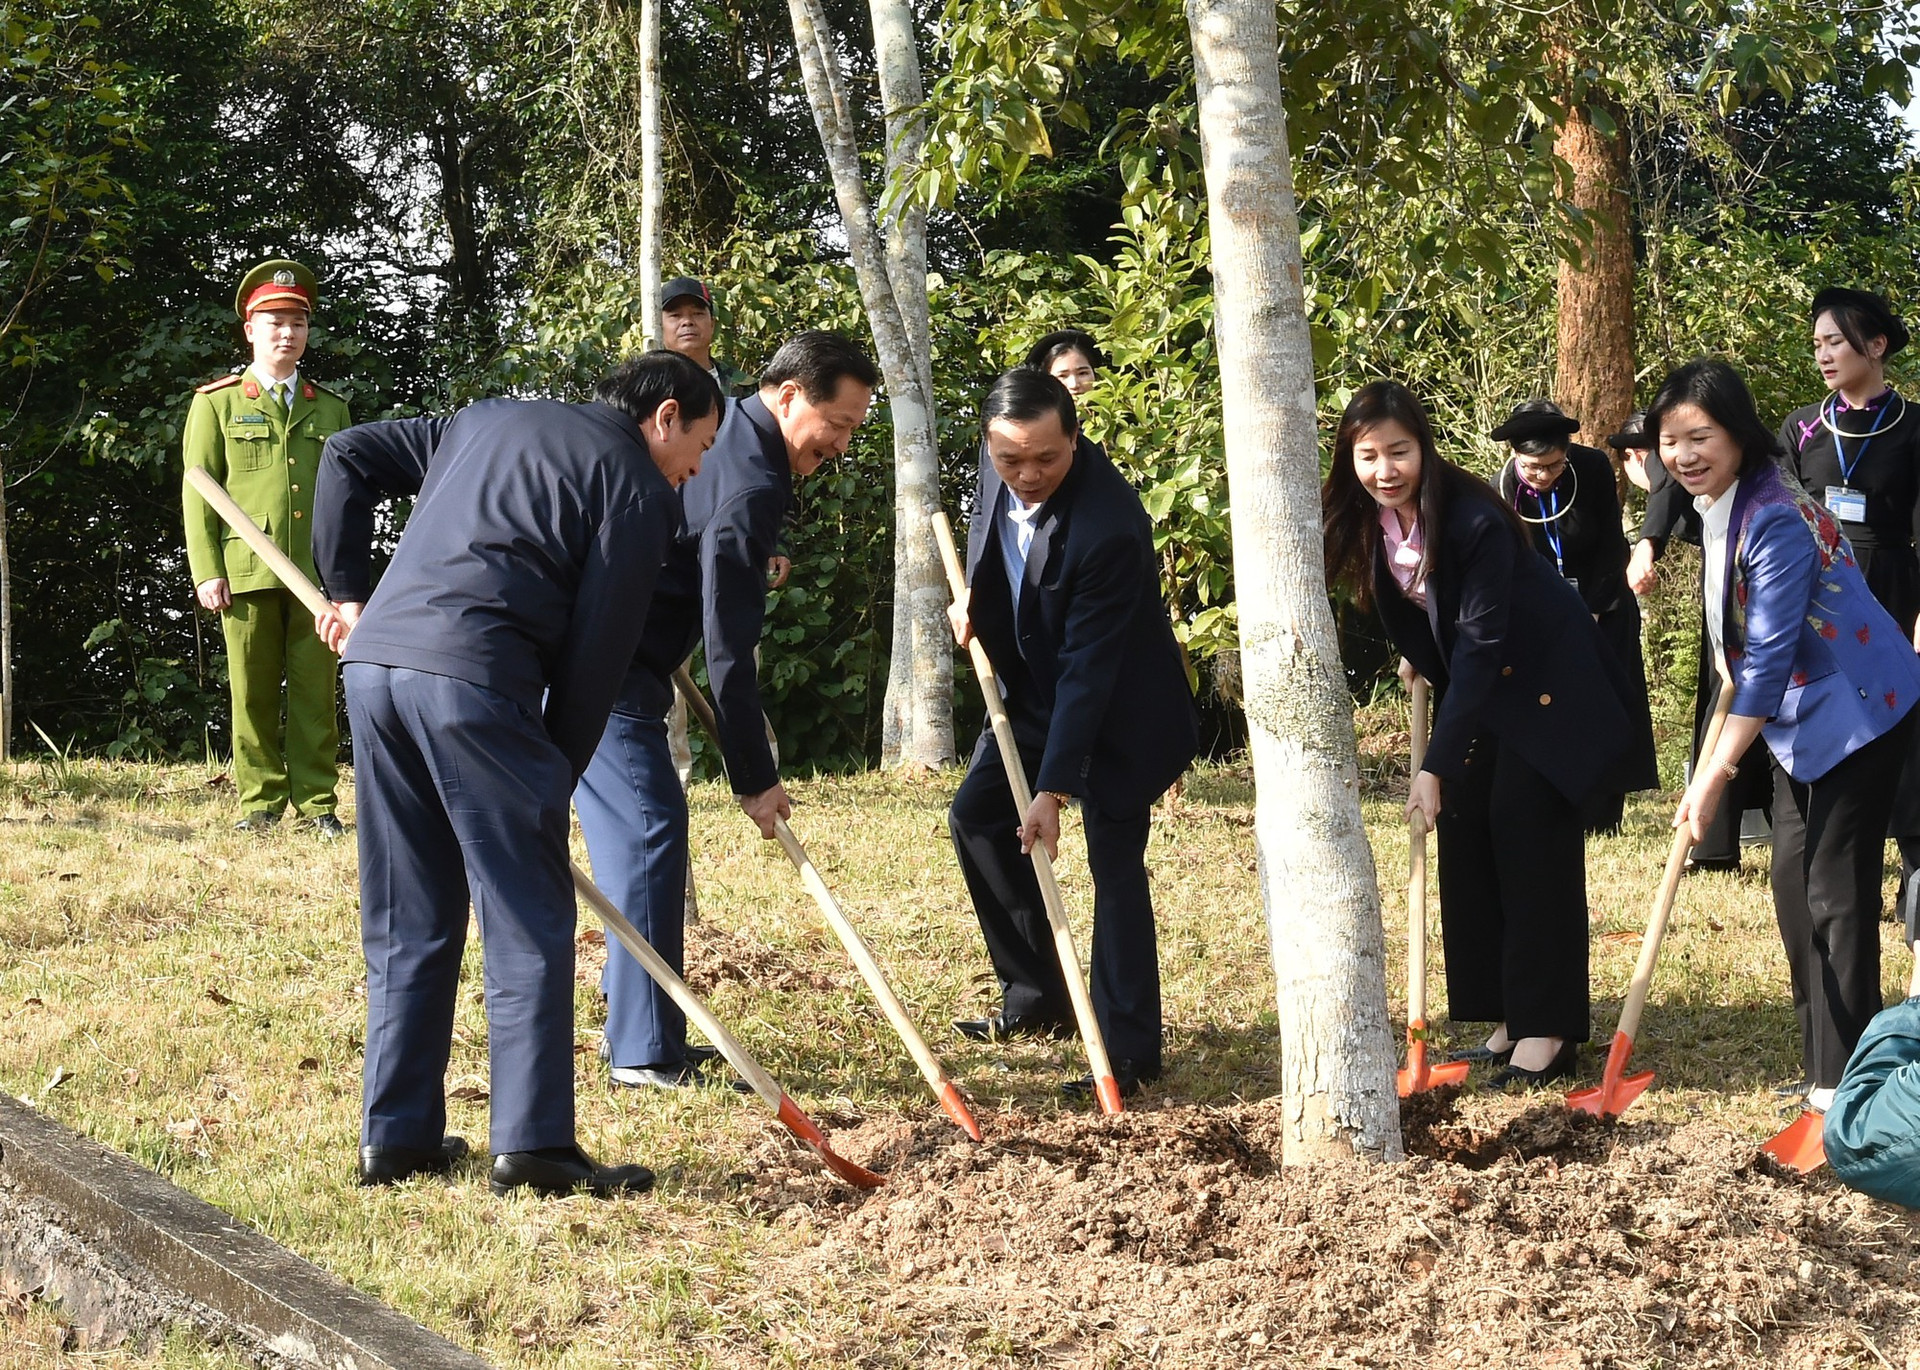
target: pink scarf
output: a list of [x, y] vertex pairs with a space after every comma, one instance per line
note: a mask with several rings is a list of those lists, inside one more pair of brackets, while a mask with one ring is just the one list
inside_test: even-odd
[[1379, 519], [1384, 537], [1389, 570], [1404, 594], [1413, 602], [1424, 609], [1427, 604], [1424, 581], [1417, 579], [1424, 551], [1424, 543], [1421, 528], [1417, 520], [1410, 531], [1403, 534], [1398, 516], [1393, 510], [1381, 506], [1379, 510]]

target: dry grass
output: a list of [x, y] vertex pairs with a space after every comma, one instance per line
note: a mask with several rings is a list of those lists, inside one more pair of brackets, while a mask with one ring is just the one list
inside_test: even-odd
[[[283, 830], [261, 839], [231, 832], [232, 792], [195, 768], [83, 765], [56, 771], [20, 765], [0, 774], [0, 1086], [154, 1169], [499, 1365], [528, 1367], [914, 1365], [933, 1353], [936, 1329], [881, 1267], [816, 1269], [805, 1259], [812, 1233], [764, 1218], [742, 1196], [742, 1170], [811, 1166], [756, 1103], [717, 1087], [674, 1096], [610, 1090], [593, 1054], [599, 1011], [584, 970], [577, 1000], [580, 1137], [600, 1158], [646, 1160], [663, 1174], [654, 1198], [620, 1203], [492, 1199], [477, 1158], [449, 1182], [362, 1192], [351, 1185], [364, 1005], [352, 848]], [[733, 949], [752, 974], [715, 979], [711, 1002], [775, 1076], [828, 1126], [929, 1116], [932, 1103], [776, 846], [761, 842], [717, 787], [694, 795], [695, 853], [706, 925], [692, 934], [696, 968]], [[862, 776], [801, 782], [794, 826], [984, 1119], [1060, 1110], [1055, 1084], [1078, 1065], [1071, 1045], [1000, 1050], [957, 1043], [944, 1021], [988, 1009], [996, 992], [944, 833], [951, 777]], [[1242, 770], [1208, 769], [1155, 825], [1152, 852], [1169, 1028], [1165, 1095], [1200, 1102], [1268, 1096], [1278, 1088], [1273, 986], [1254, 872], [1251, 780]], [[1660, 1074], [1636, 1113], [1670, 1121], [1707, 1117], [1759, 1137], [1779, 1124], [1769, 1085], [1798, 1073], [1786, 979], [1763, 874], [1700, 876], [1687, 882], [1636, 1059]], [[1646, 796], [1630, 808], [1625, 834], [1591, 847], [1596, 1039], [1610, 1033], [1666, 846], [1666, 801]], [[1365, 715], [1373, 825], [1390, 945], [1404, 938], [1405, 838], [1391, 803], [1395, 719], [1384, 705]], [[485, 1143], [485, 1029], [476, 978], [462, 996], [450, 1082], [453, 1129]], [[1011, 1342], [981, 1328], [938, 1348], [949, 1364], [1003, 1364]], [[5, 1360], [51, 1325], [39, 1310], [35, 1322], [0, 1324], [0, 1370], [46, 1360]], [[1061, 868], [1085, 938], [1085, 868], [1072, 839]], [[1888, 992], [1900, 992], [1908, 963], [1889, 926]], [[200, 1366], [196, 1348], [168, 1348], [163, 1365]], [[1396, 947], [1389, 973], [1398, 1004], [1405, 947]], [[1435, 1019], [1445, 1021], [1444, 986], [1436, 979]]]

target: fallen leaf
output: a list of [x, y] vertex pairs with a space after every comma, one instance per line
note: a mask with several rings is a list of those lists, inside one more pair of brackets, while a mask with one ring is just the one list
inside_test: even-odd
[[59, 1087], [71, 1078], [71, 1074], [64, 1066], [56, 1067], [43, 1090], [43, 1094]]
[[215, 1003], [222, 1006], [231, 1006], [234, 1001], [216, 989], [209, 987], [205, 993], [205, 997]]
[[453, 1100], [472, 1102], [481, 1102], [490, 1099], [490, 1092], [486, 1089], [474, 1086], [463, 1086], [450, 1092], [448, 1097]]
[[229, 775], [222, 773], [211, 777], [206, 781], [207, 788], [215, 789], [232, 784]]
[[43, 1006], [44, 1002], [40, 996], [35, 995], [31, 995], [23, 998], [23, 1006]]
[[59, 874], [58, 879], [63, 882], [77, 880], [81, 878], [79, 872], [63, 872]]
[[1618, 930], [1602, 934], [1600, 941], [1617, 944], [1633, 942], [1641, 940], [1641, 934], [1630, 930]]
[[604, 945], [606, 940], [604, 932], [598, 929], [589, 928], [581, 932], [576, 939], [579, 944], [593, 946]]
[[297, 1069], [301, 1071], [316, 1071], [319, 1067], [319, 1061], [315, 1058], [310, 1056], [301, 1059], [298, 1063]]

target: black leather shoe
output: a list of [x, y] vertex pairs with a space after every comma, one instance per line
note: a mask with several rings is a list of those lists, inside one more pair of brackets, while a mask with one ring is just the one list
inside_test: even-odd
[[1771, 1093], [1776, 1097], [1786, 1100], [1804, 1100], [1814, 1087], [1811, 1079], [1803, 1078], [1796, 1082], [1784, 1083], [1772, 1088]]
[[1067, 1040], [1077, 1035], [1077, 1029], [1071, 1021], [1043, 1016], [1010, 1016], [1003, 1013], [996, 1013], [982, 1019], [954, 1020], [954, 1027], [962, 1036], [973, 1040], [997, 1042], [1022, 1037], [1033, 1037]]
[[1568, 1039], [1545, 1068], [1536, 1070], [1515, 1066], [1510, 1063], [1490, 1080], [1490, 1086], [1495, 1089], [1504, 1089], [1513, 1084], [1529, 1088], [1539, 1087], [1573, 1075], [1578, 1059], [1578, 1042]]
[[304, 830], [312, 832], [322, 842], [332, 842], [342, 839], [346, 834], [346, 829], [334, 813], [323, 813], [303, 821], [301, 826]]
[[362, 1187], [392, 1184], [419, 1174], [445, 1174], [469, 1152], [465, 1140], [455, 1134], [444, 1138], [439, 1148], [423, 1150], [405, 1147], [369, 1145], [360, 1148], [357, 1166], [357, 1183]]
[[280, 814], [270, 810], [258, 810], [247, 814], [240, 820], [234, 824], [234, 830], [242, 832], [265, 833], [274, 830], [280, 821]]
[[1505, 1063], [1511, 1058], [1512, 1047], [1497, 1052], [1483, 1043], [1471, 1047], [1449, 1051], [1440, 1058], [1443, 1063], [1467, 1062], [1477, 1064]]
[[495, 1195], [504, 1196], [516, 1189], [527, 1188], [544, 1195], [562, 1195], [583, 1191], [598, 1197], [612, 1197], [619, 1194], [645, 1192], [653, 1186], [655, 1174], [643, 1165], [598, 1166], [577, 1146], [504, 1153], [494, 1157], [489, 1188]]
[[[1111, 1065], [1123, 1098], [1136, 1096], [1144, 1085], [1158, 1079], [1163, 1071], [1158, 1064], [1137, 1063], [1127, 1059], [1113, 1059]], [[1092, 1098], [1095, 1093], [1094, 1075], [1090, 1073], [1078, 1078], [1065, 1081], [1060, 1086], [1061, 1093], [1071, 1099]]]
[[717, 1047], [689, 1043], [684, 1046], [684, 1058], [689, 1064], [699, 1067], [725, 1059]]

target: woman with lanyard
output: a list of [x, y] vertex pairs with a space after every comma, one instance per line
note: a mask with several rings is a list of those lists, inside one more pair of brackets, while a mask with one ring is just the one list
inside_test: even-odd
[[1629, 684], [1573, 587], [1533, 552], [1511, 505], [1482, 480], [1440, 459], [1425, 411], [1410, 391], [1395, 382], [1377, 382], [1360, 389], [1344, 412], [1321, 496], [1328, 582], [1377, 610], [1408, 681], [1416, 672], [1432, 682], [1439, 696], [1423, 769], [1411, 781], [1407, 812], [1437, 830], [1442, 931], [1451, 1017], [1498, 1024], [1485, 1044], [1455, 1058], [1508, 1063], [1494, 1083], [1544, 1084], [1572, 1073], [1579, 1043], [1588, 1038], [1588, 924], [1582, 808], [1598, 794], [1617, 792], [1635, 782]]
[[[1920, 411], [1886, 383], [1886, 363], [1909, 343], [1909, 331], [1880, 295], [1835, 286], [1818, 292], [1812, 305], [1815, 361], [1830, 392], [1826, 399], [1793, 412], [1779, 431], [1791, 467], [1807, 491], [1838, 520], [1853, 549], [1868, 587], [1909, 638], [1920, 647], [1920, 560], [1916, 559], [1915, 538], [1920, 526]], [[1906, 899], [1920, 898], [1920, 884], [1909, 877], [1920, 861], [1920, 762], [1909, 756], [1897, 790], [1889, 834], [1899, 842]]]
[[1743, 381], [1726, 363], [1703, 359], [1669, 375], [1648, 413], [1662, 459], [1695, 500], [1702, 516], [1707, 649], [1723, 664], [1735, 693], [1716, 750], [1698, 764], [1673, 821], [1700, 840], [1751, 742], [1763, 737], [1774, 763], [1771, 893], [1792, 976], [1809, 1107], [1824, 1111], [1863, 1029], [1881, 1007], [1879, 924], [1884, 841], [1895, 785], [1913, 730], [1913, 706], [1920, 697], [1920, 664], [1905, 633], [1872, 595], [1838, 524], [1788, 473]]
[[[1496, 487], [1528, 529], [1534, 547], [1579, 594], [1634, 690], [1628, 711], [1634, 727], [1637, 789], [1658, 784], [1654, 744], [1641, 645], [1639, 604], [1626, 585], [1628, 553], [1611, 462], [1601, 451], [1568, 441], [1580, 424], [1547, 399], [1522, 402], [1490, 436], [1511, 446], [1512, 455], [1497, 477]], [[1617, 831], [1625, 808], [1623, 792], [1598, 794], [1583, 815], [1589, 833]]]

